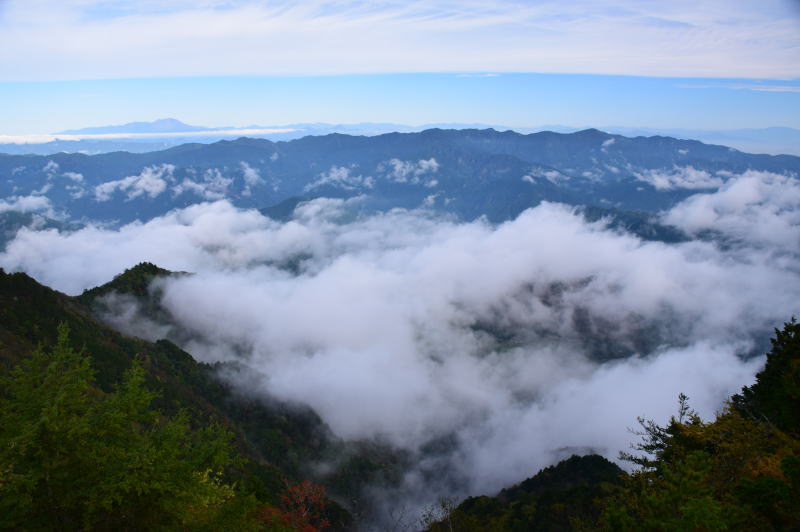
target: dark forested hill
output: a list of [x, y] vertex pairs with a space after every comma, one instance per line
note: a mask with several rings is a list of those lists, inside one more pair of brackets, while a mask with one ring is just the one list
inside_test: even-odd
[[[199, 429], [212, 425], [220, 426], [233, 435], [233, 452], [242, 457], [227, 469], [226, 478], [243, 492], [255, 498], [255, 503], [290, 511], [285, 506], [294, 486], [307, 487], [301, 483], [310, 476], [309, 465], [324, 458], [345, 453], [352, 457], [352, 467], [345, 462], [339, 471], [327, 478], [327, 482], [347, 491], [344, 497], [351, 497], [370, 474], [369, 470], [379, 470], [367, 453], [345, 451], [315, 413], [308, 408], [240, 395], [217, 377], [220, 365], [212, 366], [198, 362], [166, 339], [153, 343], [122, 335], [95, 320], [89, 308], [94, 296], [113, 290], [128, 291], [135, 294], [155, 276], [169, 273], [152, 265], [141, 265], [126, 272], [106, 286], [77, 298], [72, 298], [41, 285], [23, 273], [9, 274], [0, 269], [0, 376], [8, 375], [11, 369], [27, 364], [40, 345], [46, 350], [56, 345], [59, 327], [66, 327], [69, 332], [69, 347], [88, 355], [99, 393], [109, 394], [118, 388], [135, 361], [142, 369], [146, 388], [156, 393], [153, 406], [166, 415], [177, 415], [182, 411], [188, 412], [190, 425]], [[351, 517], [339, 506], [327, 498], [323, 517], [336, 529], [347, 529]], [[3, 492], [0, 485], [0, 502], [10, 503], [10, 494]], [[0, 395], [1, 404], [13, 404], [14, 398]], [[20, 438], [21, 434], [3, 433], [3, 437]]]
[[534, 476], [515, 486], [503, 490], [496, 496], [486, 496], [470, 497], [446, 514], [442, 520], [431, 524], [428, 530], [435, 532], [452, 530], [456, 531], [539, 531], [574, 530], [580, 520], [589, 523], [598, 519], [602, 511], [600, 500], [623, 482], [624, 472], [616, 465], [597, 455], [573, 456], [541, 471]]

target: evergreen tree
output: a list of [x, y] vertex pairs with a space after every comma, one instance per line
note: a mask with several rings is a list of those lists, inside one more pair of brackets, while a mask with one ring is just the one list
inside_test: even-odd
[[775, 329], [775, 337], [771, 339], [772, 347], [763, 370], [758, 373], [756, 383], [749, 387], [744, 387], [741, 393], [733, 396], [732, 402], [737, 411], [745, 415], [774, 424], [784, 431], [800, 434], [800, 325], [794, 317], [785, 325], [783, 330]]
[[[136, 364], [128, 370], [122, 383], [111, 393], [104, 393], [94, 385], [94, 374], [88, 357], [70, 347], [67, 327], [60, 326], [57, 344], [49, 351], [39, 349], [0, 380], [0, 528], [38, 530], [168, 530], [213, 527], [214, 522], [224, 518], [228, 530], [247, 526], [243, 518], [250, 502], [221, 480], [222, 471], [231, 461], [229, 433], [214, 427], [192, 431], [185, 413], [168, 419], [150, 406], [155, 394], [144, 386], [144, 371]], [[231, 519], [231, 514], [238, 514], [240, 523]]]

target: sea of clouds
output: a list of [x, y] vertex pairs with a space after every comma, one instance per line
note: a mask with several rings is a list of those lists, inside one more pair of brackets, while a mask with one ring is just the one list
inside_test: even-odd
[[[221, 201], [200, 204], [113, 230], [91, 225], [75, 232], [21, 230], [0, 256], [0, 267], [29, 273], [43, 283], [71, 294], [103, 283], [135, 264], [146, 260], [168, 269], [196, 274], [157, 281], [160, 303], [172, 317], [169, 323], [154, 323], [129, 298], [110, 296], [105, 318], [125, 331], [156, 340], [182, 330], [182, 346], [202, 361], [238, 360], [247, 370], [224, 376], [251, 393], [310, 405], [341, 439], [376, 439], [408, 452], [417, 461], [390, 500], [412, 508], [440, 495], [492, 493], [574, 453], [597, 452], [613, 459], [635, 439], [628, 430], [640, 415], [662, 422], [676, 412], [678, 393], [690, 395], [691, 406], [707, 419], [724, 406], [727, 397], [755, 379], [770, 332], [798, 312], [800, 292], [800, 186], [795, 178], [760, 172], [731, 175], [717, 191], [694, 195], [661, 216], [694, 238], [677, 244], [647, 241], [608, 228], [603, 221], [588, 224], [574, 208], [546, 202], [499, 226], [480, 220], [464, 223], [424, 210], [358, 215], [359, 200], [318, 199], [298, 206], [291, 221], [283, 223]], [[450, 443], [433, 456], [424, 446], [440, 439]]]

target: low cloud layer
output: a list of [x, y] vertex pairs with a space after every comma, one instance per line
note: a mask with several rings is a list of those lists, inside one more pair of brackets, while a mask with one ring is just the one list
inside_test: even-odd
[[[663, 216], [699, 239], [679, 244], [648, 242], [609, 230], [602, 222], [588, 224], [570, 207], [545, 203], [498, 227], [482, 221], [459, 223], [423, 212], [397, 210], [372, 216], [356, 216], [349, 201], [321, 199], [299, 206], [292, 221], [280, 223], [222, 201], [194, 206], [112, 231], [90, 226], [74, 233], [22, 230], [0, 258], [3, 268], [26, 271], [45, 283], [72, 294], [104, 282], [141, 260], [198, 274], [160, 282], [163, 304], [183, 331], [192, 333], [182, 345], [204, 361], [240, 359], [251, 371], [227, 377], [254, 393], [310, 404], [342, 439], [377, 438], [408, 451], [419, 460], [407, 476], [402, 499], [408, 506], [429, 501], [438, 488], [428, 475], [455, 482], [463, 493], [491, 493], [575, 452], [596, 451], [613, 458], [632, 441], [627, 429], [640, 414], [663, 421], [676, 411], [676, 395], [683, 391], [704, 417], [711, 417], [729, 395], [751, 381], [762, 359], [748, 356], [762, 351], [771, 329], [799, 311], [798, 252], [800, 200], [796, 179], [752, 172], [732, 178], [717, 192], [692, 196]], [[111, 321], [152, 339], [170, 334], [170, 325], [144, 321], [130, 300], [108, 301]], [[451, 443], [435, 456], [422, 448], [437, 438]]]
[[144, 195], [154, 198], [158, 196], [167, 189], [167, 179], [170, 179], [175, 168], [174, 165], [165, 164], [163, 165], [144, 168], [140, 174], [133, 176], [129, 176], [119, 180], [109, 181], [95, 187], [95, 199], [99, 202], [111, 200], [117, 191], [124, 193], [128, 200], [136, 198]]
[[440, 166], [434, 157], [426, 160], [410, 161], [405, 161], [395, 158], [379, 165], [377, 171], [385, 174], [386, 179], [398, 183], [405, 183], [418, 184], [425, 180], [425, 186], [431, 187], [436, 186], [437, 182], [435, 179], [429, 179], [429, 176], [438, 172]]
[[644, 170], [635, 174], [638, 179], [651, 185], [658, 190], [663, 190], [686, 189], [692, 190], [713, 189], [719, 188], [724, 182], [722, 176], [713, 176], [707, 171], [695, 169], [694, 167], [690, 166], [681, 167], [675, 166], [671, 171], [657, 170]]
[[714, 193], [696, 194], [664, 215], [664, 221], [695, 235], [710, 231], [716, 232], [747, 247], [758, 247], [796, 259], [800, 243], [800, 187], [797, 178], [763, 172], [749, 171], [731, 180]]
[[14, 211], [27, 213], [28, 212], [41, 212], [49, 215], [53, 215], [53, 211], [51, 202], [47, 197], [38, 195], [30, 195], [28, 196], [12, 196], [4, 199], [0, 199], [0, 212]]
[[304, 187], [305, 191], [310, 191], [322, 186], [327, 185], [346, 190], [354, 190], [360, 187], [373, 188], [375, 179], [371, 176], [356, 175], [353, 168], [332, 165], [329, 170], [320, 174], [318, 179]]
[[[176, 165], [167, 164], [144, 167], [139, 174], [102, 183], [94, 188], [94, 199], [98, 202], [109, 201], [119, 194], [124, 194], [126, 201], [145, 196], [154, 199], [169, 190], [173, 198], [185, 194], [193, 195], [208, 201], [220, 200], [226, 197], [234, 179], [226, 176], [217, 168], [210, 168], [200, 172], [193, 168], [185, 169], [189, 175], [180, 179], [175, 176]], [[258, 171], [245, 163], [240, 162], [244, 185], [242, 194], [249, 197], [252, 193], [252, 188], [264, 183]], [[84, 177], [79, 174], [64, 173], [64, 175], [78, 182], [77, 176]]]
[[[191, 193], [208, 201], [213, 201], [222, 199], [226, 197], [229, 188], [234, 182], [233, 178], [224, 177], [218, 168], [212, 168], [199, 173], [193, 169], [189, 169], [189, 173], [193, 176], [182, 179], [182, 181], [171, 188], [172, 192], [176, 196], [186, 193]], [[259, 184], [254, 178], [252, 169], [248, 170], [244, 168], [244, 174], [246, 181], [246, 186], [245, 190], [250, 194], [251, 181], [255, 184]]]

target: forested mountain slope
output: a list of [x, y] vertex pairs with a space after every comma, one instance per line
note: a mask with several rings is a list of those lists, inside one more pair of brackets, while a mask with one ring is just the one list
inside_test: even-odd
[[[8, 520], [2, 526], [47, 528], [48, 519], [65, 519], [67, 528], [77, 527], [82, 519], [96, 518], [88, 528], [106, 528], [104, 519], [123, 510], [124, 500], [82, 500], [39, 521], [26, 521], [19, 486], [25, 485], [34, 500], [24, 499], [34, 516], [46, 501], [35, 499], [42, 488], [35, 474], [43, 465], [29, 455], [16, 456], [13, 442], [31, 441], [35, 453], [48, 433], [52, 452], [59, 453], [61, 466], [53, 465], [59, 475], [89, 449], [70, 448], [68, 441], [81, 422], [92, 423], [95, 410], [73, 411], [57, 402], [75, 386], [84, 390], [71, 400], [78, 402], [100, 397], [117, 398], [116, 392], [126, 381], [140, 394], [154, 394], [150, 408], [142, 405], [141, 415], [185, 420], [185, 429], [201, 435], [210, 430], [220, 433], [204, 444], [230, 457], [220, 481], [236, 490], [235, 502], [219, 511], [239, 512], [243, 527], [259, 527], [257, 514], [273, 507], [276, 517], [283, 511], [292, 514], [284, 500], [309, 474], [306, 465], [332, 451], [336, 443], [318, 417], [306, 408], [242, 397], [214, 376], [218, 368], [197, 362], [191, 356], [166, 340], [152, 343], [122, 335], [96, 321], [83, 303], [41, 285], [23, 273], [8, 274], [0, 270], [0, 356], [5, 387], [1, 395], [5, 424], [2, 429], [4, 481], [0, 488], [0, 498]], [[326, 520], [336, 529], [346, 528], [350, 518], [342, 508], [328, 499], [317, 500]], [[84, 380], [45, 380], [25, 389], [24, 381], [60, 368], [82, 375]], [[54, 408], [67, 408], [72, 423], [60, 432], [48, 425], [47, 413]], [[46, 401], [41, 411], [32, 410], [23, 417], [19, 407], [25, 390]], [[141, 485], [128, 486], [124, 493], [153, 490], [144, 476]], [[71, 470], [75, 477], [73, 488], [78, 489], [81, 475], [91, 476], [94, 471]], [[141, 368], [140, 384], [130, 384], [131, 367]], [[117, 282], [122, 284], [153, 273], [138, 271]], [[86, 367], [72, 354], [80, 351], [88, 356]], [[37, 435], [26, 435], [25, 426], [36, 427]], [[232, 446], [225, 450], [226, 434], [230, 434]], [[164, 513], [159, 526], [170, 525]], [[107, 505], [99, 510], [84, 505]], [[59, 488], [70, 490], [69, 482]]]
[[542, 201], [646, 211], [665, 210], [696, 191], [717, 189], [731, 177], [748, 172], [769, 172], [793, 176], [800, 172], [800, 158], [792, 156], [751, 155], [725, 147], [666, 137], [624, 137], [591, 129], [569, 134], [542, 132], [525, 135], [509, 131], [432, 129], [417, 133], [392, 133], [371, 137], [332, 134], [279, 142], [248, 138], [205, 144], [185, 144], [161, 151], [142, 153], [115, 152], [89, 156], [78, 153], [46, 155], [0, 155], [0, 198], [28, 209], [38, 208], [73, 219], [124, 223], [137, 219], [144, 221], [174, 209], [200, 202], [226, 199], [241, 207], [266, 208], [293, 197], [363, 197], [366, 210], [386, 210], [396, 207], [411, 208], [420, 206], [470, 219], [483, 215], [494, 221], [506, 221]]

